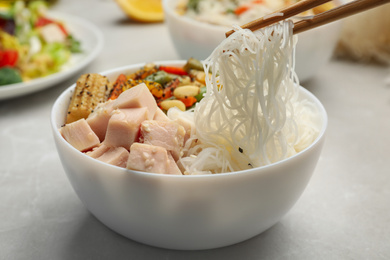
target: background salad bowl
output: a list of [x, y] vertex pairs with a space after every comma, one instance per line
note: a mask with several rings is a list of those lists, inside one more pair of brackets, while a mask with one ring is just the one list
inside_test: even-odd
[[[192, 57], [199, 59], [206, 59], [225, 37], [225, 33], [232, 29], [226, 26], [211, 24], [199, 21], [193, 19], [179, 14], [175, 11], [178, 3], [183, 0], [163, 0], [163, 7], [165, 16], [165, 20], [173, 43], [180, 58], [185, 59]], [[298, 34], [298, 42], [296, 50], [296, 71], [301, 82], [306, 81], [313, 77], [330, 59], [337, 44], [342, 24], [341, 20]], [[335, 5], [339, 5], [340, 1], [333, 1]]]
[[[266, 166], [238, 172], [209, 175], [191, 175], [187, 176], [154, 174], [129, 170], [106, 164], [92, 158], [80, 152], [66, 142], [59, 132], [59, 128], [64, 124], [68, 106], [75, 85], [72, 85], [60, 95], [53, 105], [51, 115], [51, 125], [56, 146], [64, 169], [74, 190], [87, 209], [105, 225], [124, 236], [139, 242], [154, 246], [172, 249], [189, 250], [209, 249], [231, 245], [246, 240], [259, 234], [278, 222], [294, 205], [308, 184], [320, 155], [327, 126], [327, 114], [319, 100], [304, 88], [300, 87], [300, 97], [310, 100], [320, 111], [317, 123], [320, 127], [320, 134], [312, 144], [301, 152], [285, 160]], [[121, 73], [132, 73], [145, 64], [136, 64], [100, 73], [113, 80]], [[173, 66], [183, 66], [186, 61], [167, 61], [155, 63]]]
[[48, 11], [48, 17], [64, 22], [71, 33], [80, 41], [82, 52], [73, 54], [68, 62], [63, 65], [60, 71], [46, 76], [33, 79], [29, 81], [1, 86], [0, 87], [0, 100], [8, 99], [25, 95], [51, 87], [73, 76], [90, 64], [95, 59], [96, 59], [103, 49], [104, 41], [103, 34], [97, 26], [87, 20], [69, 14], [52, 11]]

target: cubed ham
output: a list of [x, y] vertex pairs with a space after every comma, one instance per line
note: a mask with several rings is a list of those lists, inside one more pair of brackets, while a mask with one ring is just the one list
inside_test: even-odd
[[70, 143], [74, 147], [78, 150], [83, 152], [91, 149], [99, 145], [100, 143], [98, 136], [95, 134], [84, 118], [77, 121], [67, 124], [60, 128], [60, 132], [66, 141]]
[[114, 110], [110, 119], [108, 123], [107, 130], [104, 142], [105, 145], [113, 147], [117, 147], [121, 146], [129, 150], [131, 145], [139, 139], [139, 132], [141, 123], [148, 118], [148, 110], [145, 106], [141, 108], [119, 109]]
[[153, 120], [160, 121], [171, 121], [171, 119], [169, 119], [167, 115], [166, 115], [158, 106], [155, 114]]
[[171, 121], [165, 121], [145, 120], [141, 125], [141, 133], [144, 143], [162, 147], [171, 152], [174, 159], [178, 160], [180, 156], [180, 151], [183, 146], [183, 143], [185, 132], [184, 128], [175, 122]]
[[171, 154], [171, 153], [168, 152], [169, 165], [168, 166], [167, 173], [169, 174], [178, 175], [182, 175], [182, 173], [175, 161]]
[[130, 152], [126, 168], [128, 169], [147, 172], [165, 174], [169, 172], [170, 166], [170, 162], [166, 148], [140, 143], [133, 143], [130, 148]]
[[112, 111], [114, 110], [113, 105], [114, 101], [110, 100], [108, 101], [103, 103], [99, 103], [95, 108], [93, 112], [89, 115], [87, 119], [86, 119], [91, 128], [99, 138], [101, 142], [104, 141], [109, 120], [111, 116]]
[[157, 108], [157, 104], [153, 96], [150, 92], [147, 86], [143, 83], [140, 84], [125, 91], [119, 95], [115, 101], [114, 108], [134, 108], [147, 107], [149, 111], [148, 118], [149, 120], [153, 118], [156, 112]]
[[121, 147], [109, 147], [103, 144], [98, 147], [94, 148], [92, 151], [85, 153], [90, 156], [92, 156], [91, 157], [106, 163], [124, 168], [126, 167], [128, 159], [129, 153], [125, 148]]

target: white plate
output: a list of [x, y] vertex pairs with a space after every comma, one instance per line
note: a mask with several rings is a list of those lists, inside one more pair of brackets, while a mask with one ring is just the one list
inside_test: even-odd
[[77, 72], [85, 67], [99, 55], [103, 47], [103, 34], [98, 28], [89, 21], [70, 15], [62, 13], [50, 11], [48, 12], [48, 16], [64, 22], [66, 26], [75, 38], [81, 42], [82, 53], [78, 54], [73, 54], [69, 62], [65, 64], [62, 70], [58, 72], [45, 77], [39, 78], [26, 82], [19, 83], [2, 86], [0, 86], [0, 100], [24, 95], [30, 93], [39, 91], [46, 88], [54, 86], [75, 74]]

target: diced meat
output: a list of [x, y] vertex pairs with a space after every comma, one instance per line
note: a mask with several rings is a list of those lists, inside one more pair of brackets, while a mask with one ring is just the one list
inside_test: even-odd
[[183, 127], [185, 131], [184, 140], [184, 145], [190, 137], [191, 135], [192, 129], [195, 129], [195, 127], [194, 123], [189, 120], [182, 117], [178, 117], [178, 118], [174, 120], [176, 122]]
[[168, 112], [168, 118], [176, 122], [180, 125], [183, 126], [186, 132], [184, 139], [184, 143], [187, 147], [186, 143], [189, 138], [190, 138], [191, 134], [195, 133], [195, 127], [194, 122], [193, 113], [191, 114], [178, 110], [180, 109], [175, 108], [171, 108]]
[[106, 163], [124, 168], [125, 168], [128, 160], [129, 152], [125, 148], [121, 147], [109, 147], [103, 144], [101, 146], [97, 147], [90, 152], [85, 153], [95, 159], [96, 159]]
[[53, 23], [50, 23], [40, 28], [39, 32], [46, 43], [52, 43], [56, 42], [63, 43], [66, 41], [66, 37], [67, 37], [57, 24]]
[[130, 152], [126, 168], [128, 169], [147, 172], [164, 174], [168, 173], [170, 167], [170, 163], [167, 150], [165, 148], [141, 143], [133, 143], [130, 148]]
[[100, 103], [95, 107], [94, 111], [90, 114], [86, 120], [87, 120], [87, 122], [95, 133], [99, 138], [101, 142], [104, 141], [109, 120], [111, 116], [112, 111], [114, 110], [113, 105], [114, 101], [111, 100], [104, 103]]
[[129, 151], [126, 149], [122, 147], [111, 147], [110, 149], [101, 156], [97, 158], [99, 160], [107, 163], [110, 164], [124, 168], [126, 167], [129, 155]]
[[182, 173], [179, 168], [171, 154], [171, 153], [168, 152], [168, 156], [169, 162], [167, 173], [169, 174], [178, 175], [182, 175]]
[[125, 91], [119, 95], [115, 101], [114, 108], [134, 108], [147, 107], [149, 111], [148, 118], [149, 120], [153, 118], [156, 112], [157, 108], [157, 104], [153, 96], [150, 92], [147, 86], [143, 83], [140, 84]]
[[169, 119], [167, 115], [166, 115], [158, 106], [155, 114], [153, 120], [160, 121], [171, 121], [171, 119]]
[[99, 146], [95, 147], [90, 151], [86, 152], [87, 155], [95, 159], [99, 158], [101, 156], [111, 148], [101, 143]]
[[183, 146], [183, 143], [185, 132], [184, 128], [175, 122], [171, 121], [165, 121], [145, 120], [141, 125], [141, 134], [143, 138], [144, 143], [162, 147], [171, 152], [174, 159], [178, 160], [180, 156], [180, 151]]
[[139, 131], [141, 123], [148, 118], [148, 110], [145, 106], [141, 108], [119, 109], [114, 110], [110, 119], [108, 123], [104, 144], [111, 147], [117, 147], [121, 146], [129, 150], [131, 145], [139, 139]]
[[66, 141], [70, 143], [74, 147], [78, 150], [83, 152], [91, 149], [99, 145], [100, 143], [98, 136], [96, 135], [88, 124], [85, 119], [80, 119], [80, 120], [67, 124], [61, 128], [60, 127], [60, 132]]

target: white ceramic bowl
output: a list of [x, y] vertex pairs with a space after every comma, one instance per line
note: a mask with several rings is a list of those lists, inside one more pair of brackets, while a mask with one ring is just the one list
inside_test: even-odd
[[[164, 175], [133, 171], [106, 164], [82, 154], [63, 139], [58, 130], [65, 120], [67, 108], [75, 85], [72, 85], [60, 95], [53, 105], [51, 116], [51, 124], [56, 145], [63, 167], [75, 191], [87, 209], [103, 223], [113, 230], [129, 238], [139, 242], [163, 248], [192, 250], [217, 248], [237, 243], [258, 235], [276, 223], [286, 214], [299, 198], [310, 179], [320, 155], [327, 123], [327, 114], [320, 101], [304, 88], [300, 88], [300, 96], [308, 99], [313, 102], [320, 112], [319, 124], [321, 131], [315, 142], [299, 154], [269, 166], [237, 172], [214, 175], [188, 176]], [[145, 64], [137, 64], [100, 73], [112, 80], [121, 73], [131, 73]], [[168, 61], [155, 64], [184, 65], [185, 61]]]
[[[225, 38], [225, 33], [232, 28], [210, 24], [179, 15], [174, 10], [179, 0], [163, 0], [163, 5], [165, 16], [165, 21], [168, 27], [172, 41], [181, 59], [186, 59], [193, 57], [201, 60], [207, 58], [212, 52]], [[333, 23], [298, 34], [298, 42], [296, 50], [296, 70], [301, 82], [306, 81], [314, 76], [331, 58], [335, 47], [338, 41], [341, 28], [341, 20]]]

